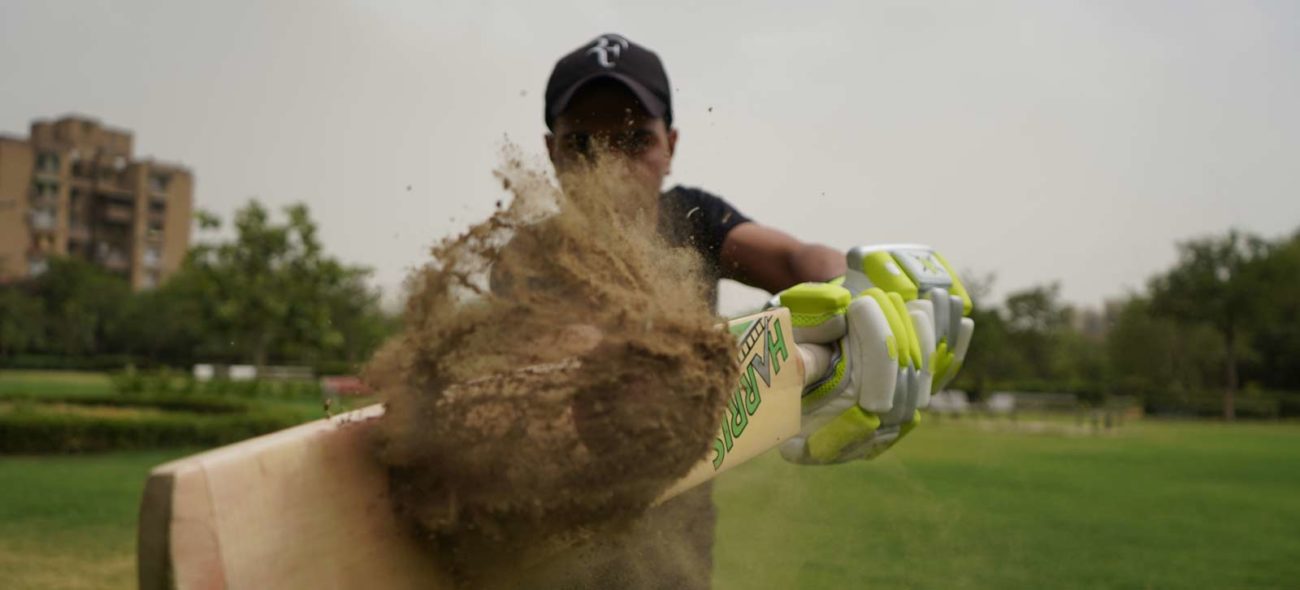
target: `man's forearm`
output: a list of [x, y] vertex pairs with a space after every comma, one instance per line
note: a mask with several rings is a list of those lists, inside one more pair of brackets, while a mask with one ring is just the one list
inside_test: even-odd
[[788, 261], [789, 273], [793, 280], [791, 285], [806, 282], [822, 282], [844, 275], [846, 270], [846, 265], [844, 256], [841, 252], [820, 244], [806, 243], [790, 252]]
[[775, 293], [803, 282], [825, 281], [843, 275], [847, 269], [843, 253], [819, 244], [803, 242], [778, 230], [749, 221], [734, 228], [725, 240], [720, 257], [724, 276]]

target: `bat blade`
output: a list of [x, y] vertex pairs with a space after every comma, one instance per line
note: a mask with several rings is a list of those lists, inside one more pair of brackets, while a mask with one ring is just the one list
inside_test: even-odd
[[[159, 465], [150, 473], [141, 505], [138, 534], [138, 572], [140, 589], [189, 588], [452, 588], [449, 574], [390, 508], [387, 471], [375, 458], [369, 436], [384, 408], [375, 405]], [[795, 344], [788, 310], [778, 308], [731, 320], [727, 325], [736, 336], [741, 377], [729, 400], [710, 453], [661, 495], [658, 501], [666, 500], [764, 452], [798, 433], [806, 357]]]
[[793, 339], [793, 328], [788, 309], [776, 308], [729, 321], [728, 327], [737, 338], [737, 358], [740, 368], [739, 382], [729, 398], [709, 455], [663, 493], [656, 502], [662, 502], [757, 456], [799, 433], [801, 417], [800, 404], [805, 380], [805, 357]]

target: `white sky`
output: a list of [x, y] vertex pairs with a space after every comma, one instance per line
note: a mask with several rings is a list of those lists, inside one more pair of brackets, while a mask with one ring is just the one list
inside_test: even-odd
[[[379, 284], [394, 292], [408, 269], [426, 260], [428, 245], [488, 213], [502, 192], [490, 176], [505, 136], [542, 158], [542, 93], [555, 59], [603, 32], [619, 32], [659, 52], [669, 70], [681, 138], [672, 181], [720, 193], [758, 221], [837, 247], [895, 240], [937, 245], [959, 268], [998, 273], [995, 294], [1058, 279], [1070, 301], [1092, 305], [1136, 287], [1173, 261], [1175, 241], [1236, 227], [1277, 236], [1300, 225], [1300, 3], [1231, 1], [1107, 2], [516, 2], [68, 2], [0, 0], [0, 132], [25, 135], [30, 119], [78, 112], [135, 132], [137, 153], [188, 164], [197, 174], [197, 204], [226, 216], [253, 195], [275, 205], [301, 200], [310, 203], [329, 250], [349, 262], [372, 266]], [[724, 310], [754, 303], [755, 293], [724, 288]]]

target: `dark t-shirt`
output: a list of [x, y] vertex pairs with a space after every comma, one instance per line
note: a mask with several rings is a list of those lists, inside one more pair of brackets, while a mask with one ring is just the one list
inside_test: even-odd
[[[549, 590], [590, 590], [612, 588], [627, 590], [706, 590], [710, 587], [714, 527], [716, 517], [711, 499], [711, 484], [703, 484], [647, 511], [626, 529], [575, 549], [571, 555], [561, 556], [530, 572], [530, 588]], [[749, 219], [721, 198], [698, 189], [676, 186], [661, 195], [659, 228], [671, 246], [694, 248], [703, 258], [711, 301], [716, 302], [717, 282], [721, 278], [720, 259], [722, 245], [730, 231]], [[494, 291], [504, 279], [493, 275]]]
[[716, 302], [717, 282], [722, 276], [720, 258], [722, 245], [730, 231], [737, 226], [750, 220], [730, 204], [719, 197], [702, 190], [678, 185], [661, 195], [659, 227], [672, 245], [680, 247], [693, 247], [704, 260], [710, 292], [709, 299]]

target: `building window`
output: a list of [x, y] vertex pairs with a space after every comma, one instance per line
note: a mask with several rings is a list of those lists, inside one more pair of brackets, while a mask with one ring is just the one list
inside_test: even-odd
[[48, 262], [43, 258], [34, 258], [29, 261], [28, 270], [28, 275], [34, 277], [39, 276], [48, 270]]
[[54, 153], [43, 153], [38, 155], [36, 163], [37, 170], [42, 172], [57, 173], [59, 169], [59, 156]]
[[163, 174], [151, 174], [149, 181], [151, 191], [155, 193], [162, 193], [166, 191], [171, 179], [169, 175]]
[[56, 197], [58, 193], [58, 183], [38, 180], [34, 182], [34, 189], [37, 197]]

